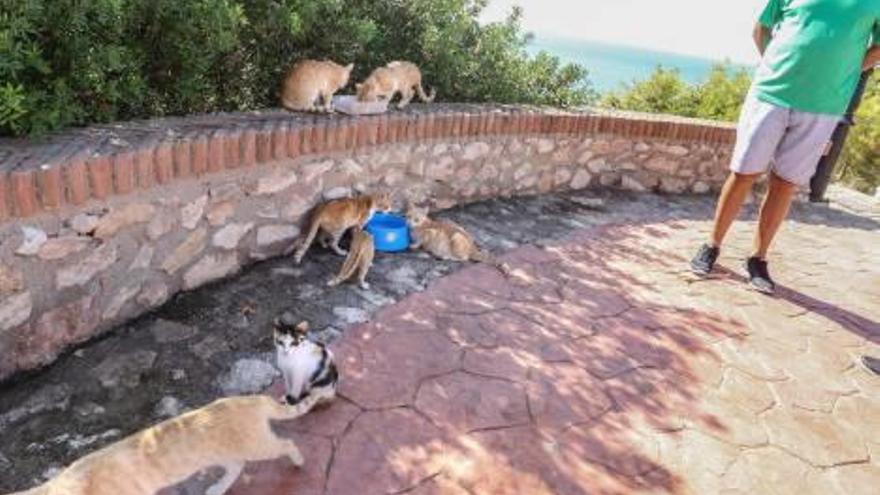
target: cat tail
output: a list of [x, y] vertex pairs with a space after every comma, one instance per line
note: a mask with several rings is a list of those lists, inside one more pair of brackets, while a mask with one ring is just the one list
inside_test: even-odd
[[295, 256], [295, 261], [298, 265], [313, 242], [320, 228], [320, 219], [321, 209], [319, 205], [312, 213], [309, 223], [309, 228], [306, 236], [302, 239], [297, 248]]
[[477, 262], [490, 264], [497, 269], [500, 273], [506, 277], [510, 275], [512, 270], [508, 264], [499, 261], [493, 256], [477, 248], [474, 252], [471, 257], [472, 260]]
[[315, 389], [295, 404], [290, 405], [273, 400], [271, 419], [280, 420], [286, 420], [295, 419], [305, 415], [320, 403], [333, 399], [335, 396], [335, 387], [332, 388], [327, 387]]
[[426, 93], [420, 81], [420, 83], [416, 87], [417, 92], [421, 100], [426, 103], [432, 103], [436, 96], [436, 88], [432, 88], [431, 94], [429, 95]]
[[349, 254], [346, 258], [337, 276], [332, 279], [327, 285], [334, 286], [342, 282], [351, 278], [356, 271], [360, 263], [360, 260], [363, 255], [362, 250], [355, 250], [354, 246], [350, 246]]

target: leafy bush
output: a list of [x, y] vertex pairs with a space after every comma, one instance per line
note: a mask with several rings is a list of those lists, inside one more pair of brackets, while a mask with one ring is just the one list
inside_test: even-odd
[[856, 124], [851, 130], [843, 153], [837, 165], [836, 172], [837, 177], [845, 183], [865, 192], [871, 194], [880, 186], [880, 71], [875, 70], [874, 74], [867, 87], [862, 102], [856, 115]]
[[410, 60], [422, 66], [426, 83], [437, 88], [440, 100], [516, 102], [564, 106], [589, 104], [595, 97], [586, 79], [586, 71], [545, 54], [530, 58], [524, 50], [527, 39], [521, 28], [521, 12], [515, 9], [505, 22], [482, 25], [476, 20], [487, 2], [483, 0], [0, 0], [0, 134], [33, 134], [67, 126], [143, 117], [277, 106], [278, 87], [284, 71], [293, 61], [304, 58], [327, 58], [356, 64], [354, 79], [363, 78], [375, 67], [396, 59]]

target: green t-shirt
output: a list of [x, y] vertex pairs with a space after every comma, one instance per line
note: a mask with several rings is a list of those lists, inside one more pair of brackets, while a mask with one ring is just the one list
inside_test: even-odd
[[754, 87], [758, 98], [768, 103], [805, 112], [838, 115], [844, 114], [860, 77], [865, 54], [871, 44], [880, 44], [880, 0], [769, 0], [758, 21], [774, 32], [756, 73]]

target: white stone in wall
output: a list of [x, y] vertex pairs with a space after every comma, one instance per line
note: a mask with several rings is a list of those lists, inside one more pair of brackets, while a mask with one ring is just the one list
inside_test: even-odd
[[446, 156], [429, 163], [426, 168], [426, 174], [428, 178], [440, 180], [446, 180], [451, 179], [454, 175], [455, 160], [450, 156]]
[[26, 226], [22, 226], [21, 229], [23, 236], [23, 241], [15, 253], [22, 256], [32, 256], [38, 253], [39, 249], [47, 240], [47, 234], [41, 229], [36, 227]]
[[105, 270], [114, 264], [118, 258], [118, 253], [116, 247], [109, 244], [104, 244], [96, 249], [93, 253], [75, 264], [58, 270], [56, 274], [56, 284], [59, 289], [70, 287], [83, 285], [91, 280], [96, 274]]
[[181, 225], [188, 230], [194, 229], [202, 218], [208, 199], [208, 195], [203, 195], [184, 206], [181, 211]]
[[47, 240], [40, 248], [38, 254], [39, 258], [46, 261], [63, 259], [68, 256], [84, 249], [90, 242], [87, 238], [76, 236], [64, 236], [66, 237], [52, 238]]
[[556, 145], [553, 140], [547, 139], [537, 139], [536, 146], [536, 151], [540, 154], [544, 154], [553, 151]]
[[562, 167], [558, 167], [554, 173], [554, 186], [559, 187], [565, 185], [569, 182], [572, 176], [572, 173], [570, 169]]
[[661, 177], [660, 182], [660, 190], [667, 193], [675, 194], [679, 194], [683, 193], [688, 190], [688, 184], [685, 180], [673, 177]]
[[32, 307], [32, 300], [30, 292], [25, 291], [21, 293], [4, 298], [0, 303], [0, 330], [8, 330], [17, 326], [27, 321], [31, 315]]
[[634, 147], [634, 151], [639, 152], [639, 153], [648, 151], [652, 148], [647, 143], [643, 142], [638, 142]]
[[576, 162], [581, 165], [582, 165], [586, 164], [590, 162], [594, 155], [593, 151], [589, 150], [584, 150], [579, 156]]
[[598, 158], [588, 162], [588, 168], [591, 173], [598, 174], [611, 170], [612, 167], [602, 158]]
[[665, 152], [675, 156], [682, 157], [687, 155], [691, 152], [689, 149], [683, 146], [677, 145], [670, 145], [672, 146], [667, 146], [660, 148]]
[[620, 174], [616, 173], [603, 173], [599, 178], [599, 182], [601, 186], [606, 187], [615, 187], [619, 185], [621, 181]]
[[296, 226], [290, 225], [271, 225], [260, 227], [257, 232], [257, 245], [261, 247], [283, 242], [291, 241], [299, 235], [299, 230]]
[[320, 162], [306, 164], [300, 167], [301, 175], [301, 182], [310, 183], [321, 177], [332, 169], [334, 165], [334, 160], [325, 160]]
[[514, 173], [514, 178], [517, 182], [521, 180], [532, 173], [534, 169], [533, 164], [526, 162], [519, 167]]
[[155, 248], [151, 245], [145, 244], [139, 249], [138, 253], [129, 268], [129, 271], [149, 268], [151, 262], [154, 254]]
[[476, 179], [480, 181], [492, 181], [497, 180], [500, 174], [498, 167], [490, 163], [488, 163], [481, 167], [476, 175]]
[[146, 307], [155, 307], [165, 302], [168, 298], [168, 289], [164, 282], [157, 280], [146, 283], [143, 289], [136, 299], [138, 303]]
[[235, 213], [235, 204], [231, 201], [223, 201], [223, 202], [213, 205], [209, 210], [206, 216], [210, 225], [213, 226], [217, 226], [225, 224], [228, 219]]
[[663, 174], [674, 174], [678, 167], [678, 163], [677, 160], [662, 156], [658, 156], [649, 160], [645, 164], [645, 168], [648, 170], [659, 172]]
[[212, 240], [213, 245], [225, 249], [235, 249], [238, 245], [241, 239], [253, 228], [254, 224], [251, 222], [247, 223], [232, 223], [223, 227], [214, 234]]
[[170, 231], [176, 225], [176, 216], [174, 217], [164, 211], [160, 211], [150, 222], [147, 227], [147, 237], [151, 240], [156, 240]]
[[488, 143], [482, 142], [475, 142], [466, 145], [463, 152], [462, 157], [463, 160], [474, 160], [486, 156], [490, 151], [490, 147]]
[[327, 190], [322, 193], [322, 195], [325, 201], [329, 201], [337, 199], [348, 198], [352, 196], [351, 188], [347, 187], [339, 186]]
[[297, 183], [298, 178], [296, 174], [292, 172], [283, 172], [271, 175], [267, 177], [260, 178], [257, 183], [256, 194], [259, 195], [267, 195], [279, 193], [289, 188]]
[[202, 227], [190, 234], [188, 238], [182, 242], [162, 264], [162, 269], [171, 275], [194, 259], [205, 248], [207, 232], [206, 229]]
[[201, 259], [195, 264], [184, 274], [183, 281], [183, 289], [188, 290], [200, 286], [204, 284], [230, 275], [238, 270], [239, 266], [237, 254], [232, 252], [230, 253], [209, 255]]
[[340, 172], [346, 174], [357, 177], [361, 176], [364, 172], [364, 167], [362, 166], [356, 161], [350, 158], [346, 158], [339, 164], [338, 168]]
[[628, 175], [622, 177], [621, 182], [621, 187], [626, 190], [638, 192], [643, 192], [647, 191], [647, 188], [641, 184], [638, 180]]
[[9, 294], [17, 292], [23, 289], [23, 276], [21, 270], [16, 267], [10, 267], [0, 263], [0, 296], [5, 296]]
[[691, 191], [696, 194], [704, 194], [710, 192], [710, 185], [705, 182], [701, 181], [697, 181], [691, 186]]
[[124, 287], [116, 291], [114, 295], [102, 314], [102, 319], [107, 320], [115, 318], [127, 302], [135, 296], [140, 290], [140, 285]]
[[74, 216], [70, 223], [72, 229], [79, 234], [84, 235], [91, 234], [96, 228], [99, 221], [99, 216], [85, 213], [81, 213], [75, 216]]
[[100, 239], [108, 239], [124, 228], [140, 223], [146, 222], [153, 218], [156, 209], [152, 205], [145, 203], [132, 203], [111, 211], [105, 215], [101, 217], [94, 231], [94, 236]]
[[571, 180], [570, 185], [571, 189], [582, 189], [588, 187], [591, 181], [592, 175], [588, 171], [581, 169], [574, 174]]
[[435, 144], [432, 150], [432, 155], [434, 156], [438, 156], [442, 155], [446, 153], [448, 149], [447, 145], [443, 143]]

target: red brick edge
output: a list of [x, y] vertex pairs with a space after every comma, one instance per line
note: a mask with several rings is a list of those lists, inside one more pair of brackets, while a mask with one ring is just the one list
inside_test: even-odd
[[609, 134], [617, 137], [661, 139], [719, 145], [733, 144], [736, 132], [732, 126], [663, 116], [646, 116], [626, 114], [569, 113], [521, 109], [506, 110], [478, 108], [472, 111], [439, 111], [430, 113], [366, 116], [341, 122], [328, 119], [310, 124], [283, 122], [268, 123], [254, 129], [222, 129], [206, 134], [157, 143], [148, 148], [115, 154], [72, 159], [32, 170], [20, 170], [0, 174], [0, 219], [27, 217], [67, 205], [79, 205], [91, 199], [105, 199], [111, 195], [120, 195], [166, 183], [177, 178], [186, 178], [273, 161], [313, 154], [348, 151], [371, 146], [442, 139], [468, 139], [479, 136], [544, 135], [588, 136], [596, 134]]

